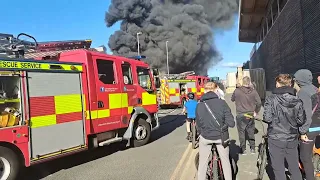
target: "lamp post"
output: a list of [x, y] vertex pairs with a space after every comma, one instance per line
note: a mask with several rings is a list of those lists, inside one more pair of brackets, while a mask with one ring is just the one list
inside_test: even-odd
[[138, 51], [138, 56], [140, 56], [140, 49], [139, 36], [140, 34], [141, 36], [142, 32], [138, 32], [137, 35]]
[[168, 42], [170, 41], [166, 41], [166, 48], [167, 62], [167, 72], [169, 76], [169, 62], [168, 49]]

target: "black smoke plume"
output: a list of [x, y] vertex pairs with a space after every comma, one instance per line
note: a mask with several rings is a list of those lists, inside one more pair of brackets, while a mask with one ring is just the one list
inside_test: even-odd
[[222, 60], [222, 58], [213, 43], [213, 30], [220, 29], [231, 28], [235, 19], [234, 15], [238, 12], [239, 0], [113, 0], [105, 17], [107, 27], [110, 27], [121, 20], [121, 29], [111, 35], [108, 44], [111, 50], [115, 55], [130, 56], [137, 55], [137, 32], [143, 32], [139, 35], [140, 47], [140, 54], [147, 56], [146, 61], [154, 67], [166, 72], [166, 41], [168, 41], [169, 61], [170, 73], [178, 73], [186, 71], [193, 70], [200, 74], [206, 74], [209, 67]]

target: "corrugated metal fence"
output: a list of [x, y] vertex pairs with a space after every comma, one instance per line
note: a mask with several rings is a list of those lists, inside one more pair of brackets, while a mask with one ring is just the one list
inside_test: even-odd
[[316, 84], [316, 78], [320, 73], [320, 0], [289, 0], [285, 7], [257, 51], [253, 55], [251, 58], [252, 68], [264, 68], [266, 73], [266, 81], [267, 89], [271, 89], [275, 87], [275, 77], [280, 73], [288, 73], [292, 74], [299, 69], [304, 68], [311, 70], [314, 75], [314, 81]]

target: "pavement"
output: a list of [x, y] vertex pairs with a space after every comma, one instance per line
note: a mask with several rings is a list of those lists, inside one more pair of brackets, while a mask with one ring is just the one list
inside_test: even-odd
[[[179, 115], [182, 109], [167, 109], [159, 111], [160, 122], [161, 124], [160, 128], [154, 131], [151, 138], [151, 142], [144, 146], [136, 148], [132, 148], [126, 149], [118, 143], [69, 156], [37, 165], [27, 168], [26, 172], [22, 179], [31, 180], [36, 180], [40, 179], [49, 180], [55, 180], [59, 179], [68, 180], [84, 180], [88, 179], [97, 180], [122, 180], [126, 179], [131, 180], [196, 180], [196, 169], [194, 163], [195, 156], [199, 149], [192, 150], [190, 142], [189, 144], [185, 138], [186, 134], [184, 122], [186, 117]], [[256, 174], [257, 170], [256, 165], [257, 153], [253, 155], [249, 154], [245, 156], [239, 154], [238, 134], [236, 127], [229, 130], [231, 140], [232, 138], [230, 149], [232, 158], [236, 161], [238, 168], [237, 180], [251, 180], [256, 179]], [[262, 126], [257, 121], [256, 147], [261, 142], [262, 130]], [[231, 95], [227, 94], [226, 100], [235, 115], [235, 105], [230, 100]], [[269, 179], [265, 172], [265, 180]], [[262, 111], [258, 116], [262, 117]]]

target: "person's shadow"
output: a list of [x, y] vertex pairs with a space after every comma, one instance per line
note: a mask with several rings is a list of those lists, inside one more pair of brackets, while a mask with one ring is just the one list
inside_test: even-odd
[[232, 140], [234, 139], [230, 140], [229, 148], [230, 150], [230, 160], [233, 171], [233, 180], [235, 180], [238, 172], [238, 168], [239, 170], [237, 163], [239, 159], [240, 148], [237, 144], [236, 146], [236, 140]]

